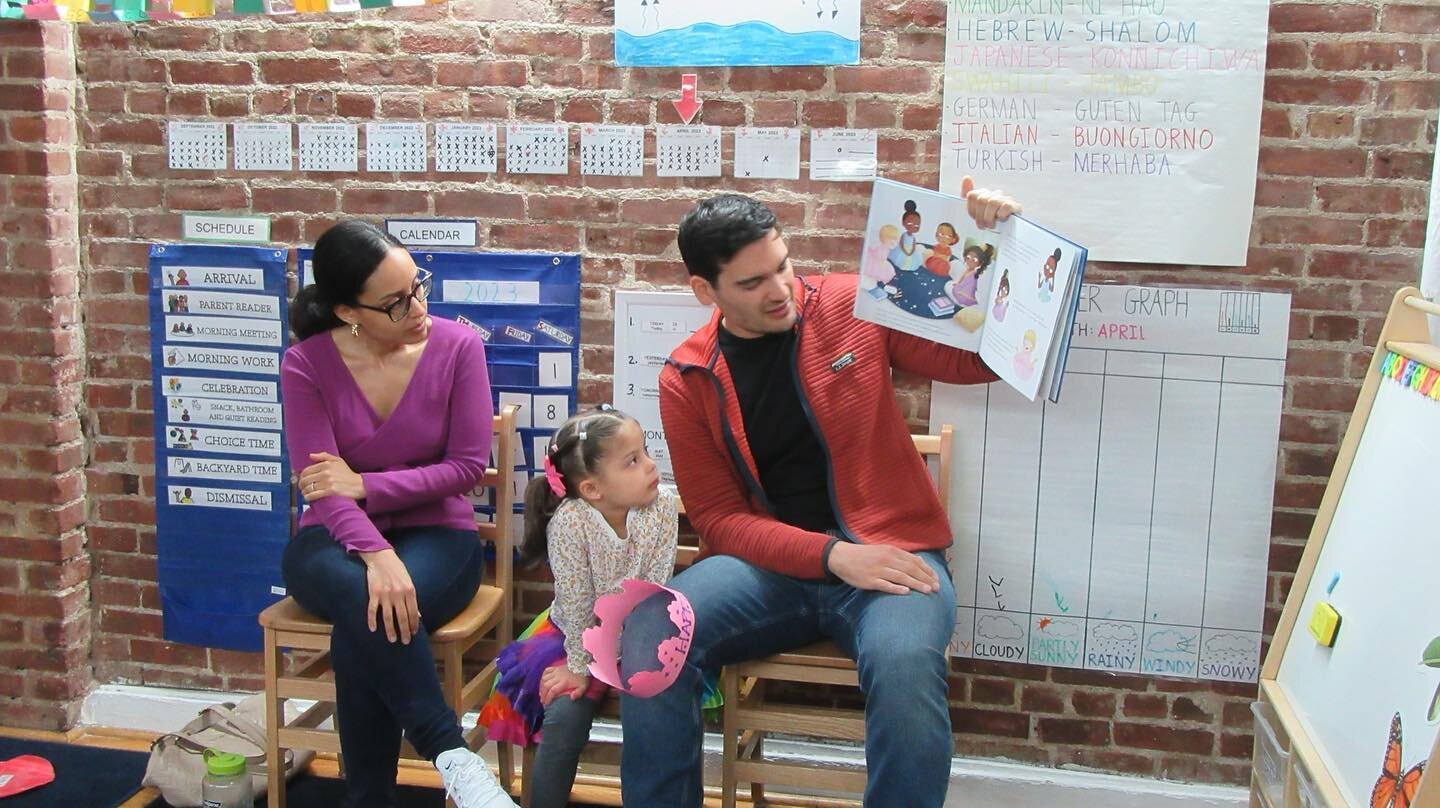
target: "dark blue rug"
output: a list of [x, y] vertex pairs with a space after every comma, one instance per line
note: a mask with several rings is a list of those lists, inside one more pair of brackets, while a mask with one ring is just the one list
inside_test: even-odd
[[7, 760], [20, 755], [35, 755], [50, 761], [57, 777], [52, 783], [0, 800], [4, 808], [55, 808], [59, 806], [80, 806], [100, 808], [111, 808], [124, 802], [139, 790], [148, 755], [144, 753], [65, 744], [0, 737], [0, 760]]

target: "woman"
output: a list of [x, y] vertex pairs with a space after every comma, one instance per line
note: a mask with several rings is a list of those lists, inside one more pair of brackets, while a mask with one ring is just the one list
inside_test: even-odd
[[457, 718], [443, 699], [427, 635], [459, 613], [471, 601], [481, 581], [482, 555], [467, 494], [481, 479], [489, 456], [493, 410], [482, 341], [465, 326], [426, 315], [431, 275], [418, 269], [406, 250], [379, 228], [362, 221], [346, 221], [331, 228], [317, 240], [313, 257], [314, 283], [300, 290], [291, 309], [291, 326], [301, 341], [285, 353], [281, 373], [286, 439], [308, 507], [282, 561], [287, 590], [304, 608], [333, 623], [331, 650], [337, 693], [337, 715], [349, 808], [396, 805], [395, 786], [401, 734], [440, 770], [447, 792], [460, 808], [514, 807], [480, 757], [467, 750]]

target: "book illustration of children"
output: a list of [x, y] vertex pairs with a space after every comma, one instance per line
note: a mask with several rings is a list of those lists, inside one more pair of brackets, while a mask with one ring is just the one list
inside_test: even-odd
[[964, 249], [961, 263], [952, 266], [950, 276], [953, 281], [946, 286], [947, 294], [961, 307], [975, 306], [978, 302], [977, 292], [980, 280], [993, 260], [996, 251], [992, 244], [969, 244]]
[[1046, 303], [1050, 302], [1055, 288], [1055, 276], [1062, 253], [1061, 249], [1057, 247], [1051, 256], [1047, 258], [1039, 276], [1037, 296], [1040, 301]]
[[925, 260], [924, 265], [930, 272], [941, 277], [949, 277], [951, 273], [951, 264], [953, 260], [952, 248], [959, 240], [959, 235], [953, 225], [947, 222], [943, 222], [936, 228], [935, 243], [932, 247], [930, 257]]
[[1029, 379], [1035, 370], [1035, 362], [1033, 354], [1037, 339], [1037, 335], [1033, 329], [1027, 329], [1023, 336], [1021, 349], [1016, 352], [1013, 362], [1016, 375], [1021, 379]]
[[1003, 272], [1001, 277], [997, 285], [997, 292], [992, 311], [996, 321], [1003, 322], [1008, 310], [1008, 297], [1010, 293], [1010, 284], [1007, 271]]
[[896, 273], [895, 267], [889, 262], [887, 256], [900, 242], [900, 230], [895, 224], [884, 224], [876, 232], [876, 240], [868, 244], [862, 257], [861, 270], [862, 281], [869, 280], [864, 285], [874, 297], [881, 298], [894, 291], [894, 287], [889, 285]]
[[912, 272], [917, 270], [929, 255], [929, 246], [917, 241], [915, 234], [919, 232], [922, 220], [916, 203], [912, 200], [905, 200], [904, 211], [901, 218], [901, 225], [904, 232], [900, 234], [898, 243], [888, 254], [888, 260], [898, 272]]

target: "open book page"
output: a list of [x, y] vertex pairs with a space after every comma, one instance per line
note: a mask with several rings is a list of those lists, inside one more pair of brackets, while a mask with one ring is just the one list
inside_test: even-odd
[[993, 269], [997, 277], [984, 303], [988, 315], [979, 352], [988, 366], [1030, 400], [1034, 400], [1046, 371], [1052, 344], [1065, 335], [1056, 333], [1057, 322], [1069, 322], [1062, 314], [1067, 313], [1073, 304], [1071, 292], [1077, 257], [1075, 245], [1019, 216], [1009, 219], [1012, 229]]
[[1015, 217], [993, 230], [980, 230], [967, 212], [963, 199], [886, 180], [875, 180], [860, 267], [861, 280], [854, 310], [855, 317], [951, 346], [974, 351], [979, 349], [995, 275], [994, 269]]

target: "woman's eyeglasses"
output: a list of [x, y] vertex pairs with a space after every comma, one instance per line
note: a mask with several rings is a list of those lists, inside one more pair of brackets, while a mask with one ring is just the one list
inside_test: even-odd
[[383, 313], [393, 322], [399, 323], [406, 318], [411, 310], [413, 301], [417, 300], [423, 302], [427, 301], [433, 285], [433, 274], [425, 270], [420, 270], [413, 288], [411, 292], [386, 306], [376, 306], [359, 303], [352, 304], [356, 307]]

